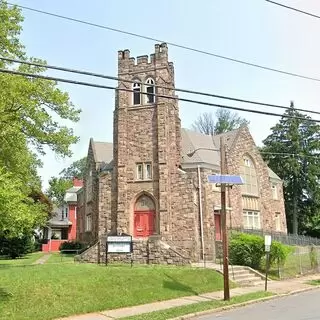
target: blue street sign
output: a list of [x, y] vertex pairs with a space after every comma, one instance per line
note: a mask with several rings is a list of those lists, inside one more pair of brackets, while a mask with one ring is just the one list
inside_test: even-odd
[[221, 184], [236, 185], [240, 185], [244, 184], [243, 179], [240, 177], [242, 176], [230, 175], [208, 175], [208, 182], [210, 183]]

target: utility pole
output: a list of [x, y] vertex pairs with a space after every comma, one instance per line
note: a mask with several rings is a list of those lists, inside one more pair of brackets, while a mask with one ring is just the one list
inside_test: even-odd
[[[221, 182], [221, 219], [222, 235], [223, 257], [223, 266], [224, 288], [224, 300], [230, 300], [229, 277], [229, 270], [228, 247], [228, 237], [226, 223], [226, 184]], [[226, 175], [226, 153], [224, 139], [222, 136], [220, 139], [220, 159], [221, 175]]]

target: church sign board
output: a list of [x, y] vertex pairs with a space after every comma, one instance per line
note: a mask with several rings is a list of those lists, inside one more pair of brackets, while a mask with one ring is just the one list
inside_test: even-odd
[[131, 267], [133, 263], [133, 247], [132, 236], [127, 234], [121, 233], [114, 233], [108, 235], [106, 241], [106, 266], [108, 263], [108, 254], [130, 254], [131, 258]]
[[107, 249], [108, 253], [131, 253], [132, 251], [132, 237], [130, 236], [124, 235], [121, 235], [117, 236], [108, 236], [107, 239]]

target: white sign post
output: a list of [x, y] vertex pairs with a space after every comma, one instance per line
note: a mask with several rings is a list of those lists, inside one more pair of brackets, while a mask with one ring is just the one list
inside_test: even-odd
[[270, 260], [270, 253], [272, 241], [271, 235], [265, 235], [264, 244], [265, 244], [266, 260], [266, 266], [265, 283], [265, 291], [267, 291], [267, 285], [268, 275]]

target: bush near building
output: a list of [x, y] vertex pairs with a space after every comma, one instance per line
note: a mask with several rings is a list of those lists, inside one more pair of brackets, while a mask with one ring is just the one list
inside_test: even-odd
[[[239, 233], [233, 233], [231, 236], [229, 248], [229, 256], [230, 262], [234, 265], [239, 265], [248, 266], [254, 269], [260, 269], [262, 261], [265, 255], [264, 238], [260, 236], [251, 234]], [[281, 243], [276, 241], [272, 241], [271, 249], [270, 254], [270, 264], [271, 266], [275, 264], [282, 265], [284, 264], [288, 256], [292, 250], [292, 247], [284, 245]]]

